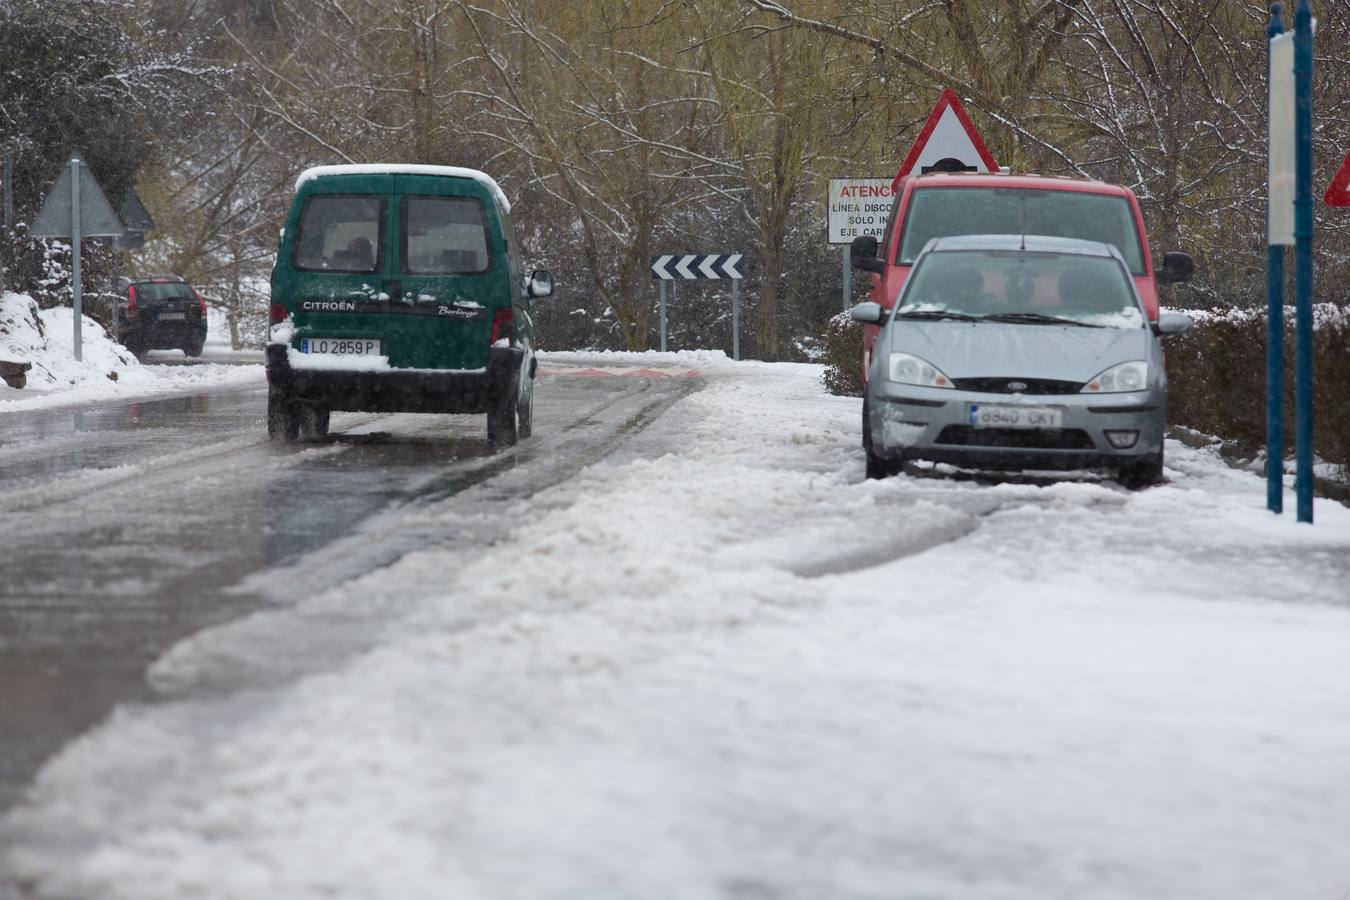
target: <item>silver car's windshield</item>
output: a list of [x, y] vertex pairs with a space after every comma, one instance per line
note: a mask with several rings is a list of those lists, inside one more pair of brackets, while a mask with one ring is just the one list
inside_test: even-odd
[[1141, 328], [1145, 323], [1130, 277], [1115, 258], [1067, 253], [1020, 251], [958, 250], [930, 253], [922, 258], [908, 280], [895, 314], [899, 318], [1008, 322], [1026, 324], [1065, 324], [1094, 327]]

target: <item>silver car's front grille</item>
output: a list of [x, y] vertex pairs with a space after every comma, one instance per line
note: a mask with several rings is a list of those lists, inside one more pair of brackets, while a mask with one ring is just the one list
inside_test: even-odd
[[1059, 395], [1080, 393], [1085, 383], [1047, 379], [998, 377], [996, 378], [958, 378], [953, 380], [955, 387], [960, 390], [975, 392], [1007, 394], [1018, 393], [1034, 395]]
[[938, 445], [945, 445], [1018, 449], [1071, 450], [1094, 450], [1094, 444], [1087, 432], [1081, 429], [1019, 429], [977, 428], [966, 425], [949, 425], [942, 430], [936, 440]]

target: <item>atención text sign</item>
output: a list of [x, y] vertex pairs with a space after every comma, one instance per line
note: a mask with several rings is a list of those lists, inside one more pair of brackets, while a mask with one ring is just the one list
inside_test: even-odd
[[827, 223], [829, 244], [850, 244], [855, 237], [874, 236], [879, 238], [883, 235], [891, 210], [894, 195], [891, 178], [854, 178], [850, 179], [831, 179], [829, 183]]
[[651, 272], [654, 280], [708, 280], [729, 279], [738, 280], [744, 277], [739, 267], [743, 257], [741, 253], [735, 253], [726, 255], [710, 254], [663, 255], [651, 257]]

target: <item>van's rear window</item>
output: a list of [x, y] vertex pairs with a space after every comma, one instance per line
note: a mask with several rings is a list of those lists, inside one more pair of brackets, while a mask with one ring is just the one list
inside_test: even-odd
[[491, 263], [483, 203], [473, 197], [408, 196], [403, 199], [401, 214], [402, 225], [401, 232], [403, 272], [407, 274], [427, 275], [479, 274], [488, 270]]
[[379, 272], [383, 268], [385, 206], [383, 198], [370, 196], [338, 195], [316, 195], [309, 198], [302, 211], [296, 237], [292, 263], [295, 269], [306, 271], [324, 271], [366, 274]]
[[1142, 247], [1129, 203], [1125, 197], [1076, 191], [999, 188], [915, 187], [910, 202], [896, 264], [910, 265], [931, 238], [977, 234], [1024, 234], [1083, 239], [1116, 245], [1132, 274], [1144, 275]]

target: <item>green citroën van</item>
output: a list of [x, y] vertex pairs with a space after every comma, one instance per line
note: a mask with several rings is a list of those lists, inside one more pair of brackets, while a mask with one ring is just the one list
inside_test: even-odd
[[531, 300], [552, 294], [552, 277], [542, 269], [525, 279], [509, 221], [509, 204], [495, 181], [479, 171], [449, 167], [404, 165], [346, 165], [314, 168], [302, 173], [282, 235], [271, 283], [271, 329], [266, 361], [269, 386], [268, 431], [277, 440], [317, 439], [327, 434], [330, 411], [487, 413], [488, 439], [499, 448], [530, 434], [535, 368]]

